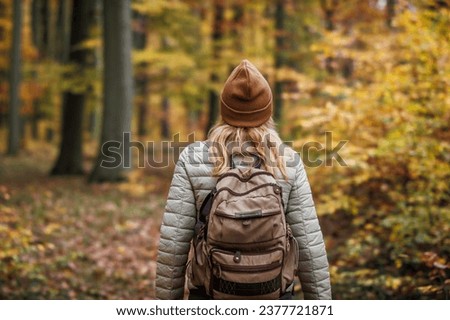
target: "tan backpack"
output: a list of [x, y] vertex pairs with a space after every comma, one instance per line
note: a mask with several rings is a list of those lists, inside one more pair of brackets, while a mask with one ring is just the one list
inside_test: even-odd
[[298, 245], [286, 223], [281, 188], [277, 183], [273, 175], [260, 168], [233, 168], [219, 178], [216, 186], [203, 202], [196, 227], [194, 239], [194, 255], [189, 265], [188, 274], [193, 285], [199, 287], [203, 286], [212, 299], [278, 299], [293, 281], [296, 273], [298, 261]]

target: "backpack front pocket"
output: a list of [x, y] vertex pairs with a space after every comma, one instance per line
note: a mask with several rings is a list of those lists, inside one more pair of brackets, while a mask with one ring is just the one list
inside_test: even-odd
[[221, 202], [210, 217], [208, 232], [211, 245], [226, 248], [234, 248], [238, 247], [247, 251], [261, 249], [276, 245], [285, 236], [286, 232], [283, 223], [284, 218], [282, 208], [278, 199], [274, 196], [269, 195], [264, 197], [261, 196], [249, 198], [239, 198], [233, 201], [225, 201]]
[[240, 297], [247, 299], [278, 299], [280, 295], [281, 285], [281, 276], [283, 257], [283, 251], [278, 249], [268, 252], [251, 253], [238, 251], [232, 251], [217, 249], [211, 249], [211, 259], [212, 271], [210, 289], [212, 295], [214, 299], [235, 299]]

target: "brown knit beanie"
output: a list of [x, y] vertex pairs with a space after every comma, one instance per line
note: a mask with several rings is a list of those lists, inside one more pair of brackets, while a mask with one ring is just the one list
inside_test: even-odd
[[272, 93], [269, 84], [255, 66], [247, 60], [243, 60], [232, 72], [225, 83], [221, 96], [220, 106], [221, 108], [221, 114], [223, 121], [233, 126], [240, 127], [256, 127], [261, 125], [271, 118], [273, 108], [272, 97]]

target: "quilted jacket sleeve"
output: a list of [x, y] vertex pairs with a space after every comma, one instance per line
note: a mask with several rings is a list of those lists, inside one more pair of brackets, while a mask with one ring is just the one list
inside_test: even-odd
[[190, 245], [196, 220], [196, 210], [193, 189], [186, 170], [186, 152], [182, 152], [175, 168], [173, 179], [171, 185], [160, 231], [160, 240], [158, 252], [156, 276], [156, 299], [182, 299], [184, 294], [185, 275], [186, 267]]
[[310, 187], [305, 170], [300, 158], [298, 158], [298, 163], [292, 188], [289, 196], [289, 200], [287, 206], [286, 218], [299, 245], [299, 269], [298, 273], [305, 299], [331, 299], [331, 290], [327, 256], [323, 239], [312, 196]]

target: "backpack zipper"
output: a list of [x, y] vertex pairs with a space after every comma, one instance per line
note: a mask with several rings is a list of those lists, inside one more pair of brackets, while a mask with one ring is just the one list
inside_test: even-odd
[[273, 174], [270, 173], [266, 171], [257, 171], [250, 175], [249, 177], [243, 178], [241, 176], [234, 172], [228, 172], [224, 174], [220, 177], [218, 178], [217, 183], [221, 180], [226, 177], [233, 176], [235, 177], [242, 182], [246, 182], [248, 181], [255, 176], [260, 175], [266, 175], [270, 176], [274, 178]]
[[246, 272], [262, 272], [272, 270], [282, 265], [283, 264], [279, 261], [275, 261], [267, 265], [253, 266], [247, 266], [231, 265], [225, 264], [227, 265], [216, 263], [215, 265], [221, 270], [225, 271]]
[[[241, 219], [248, 219], [250, 218], [240, 217], [236, 217], [238, 216], [228, 214], [222, 211], [217, 211], [216, 210], [215, 215], [224, 217], [228, 218]], [[279, 214], [282, 212], [279, 210], [272, 210], [274, 211], [263, 212], [257, 217], [265, 217]]]
[[[270, 254], [274, 252], [278, 251], [282, 252], [281, 253], [283, 257], [284, 255], [283, 249], [279, 248], [274, 248], [276, 249], [271, 249], [271, 250], [255, 252], [246, 251], [238, 250], [245, 255], [250, 256], [258, 256], [266, 254]], [[228, 255], [234, 255], [234, 252], [227, 250], [222, 249], [215, 247], [210, 250], [210, 256], [212, 259], [212, 255], [216, 252], [221, 253]]]
[[269, 186], [278, 187], [279, 189], [279, 185], [275, 183], [267, 183], [260, 185], [253, 188], [245, 192], [241, 193], [236, 192], [231, 189], [227, 187], [223, 187], [217, 190], [217, 191], [214, 196], [215, 197], [217, 197], [219, 193], [223, 191], [227, 191], [232, 194], [236, 196], [242, 196], [252, 192], [260, 188], [263, 188]]

